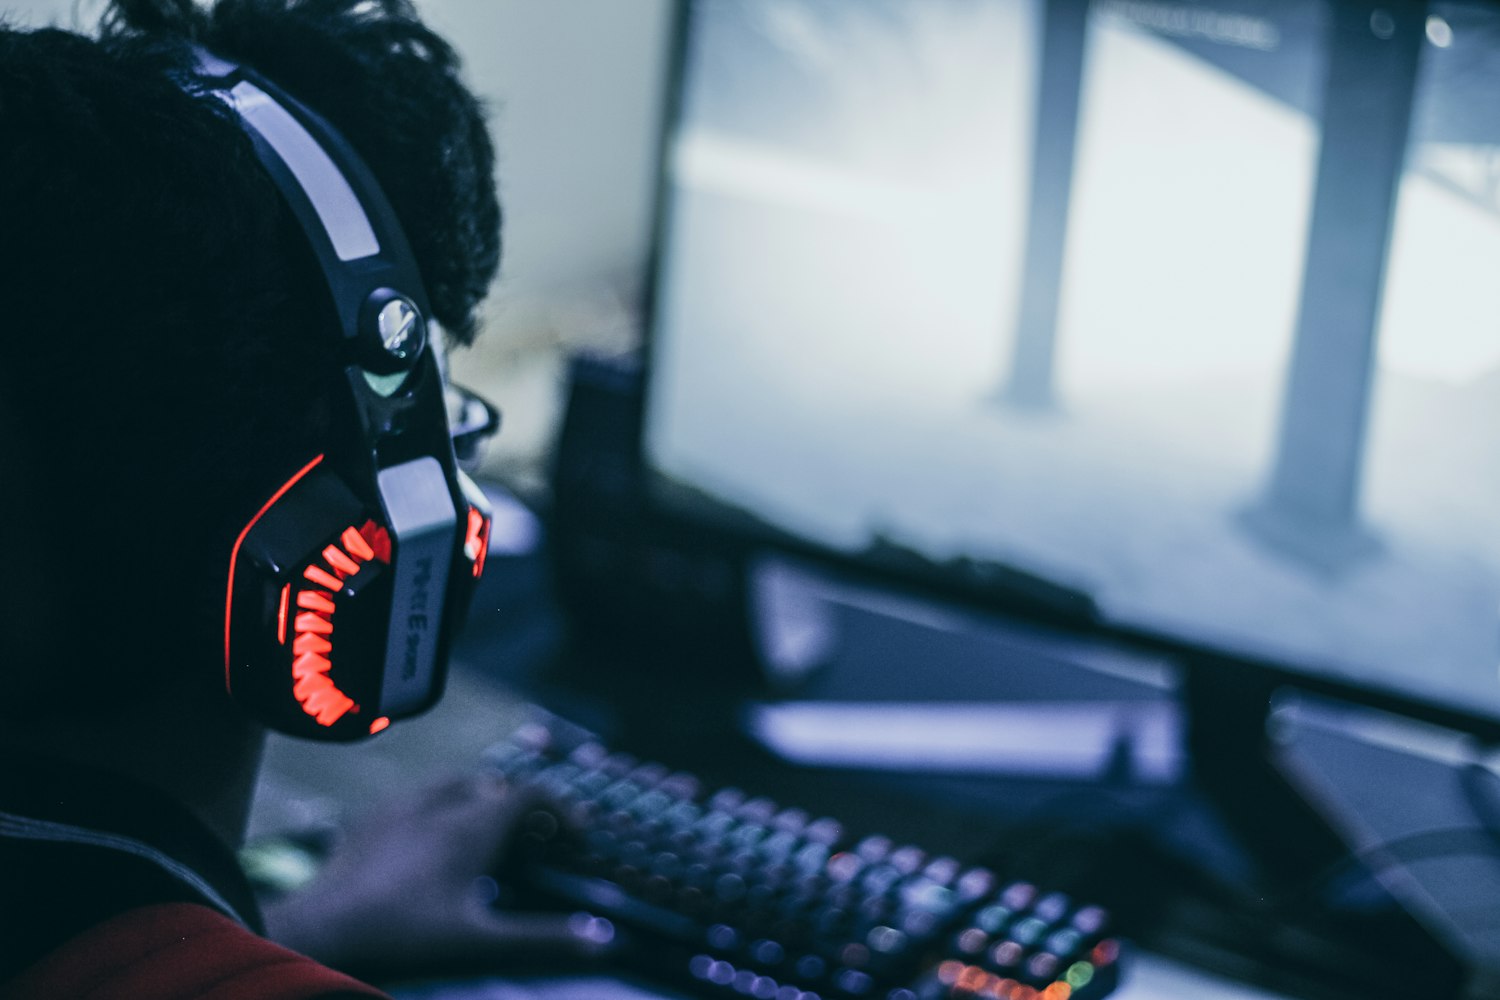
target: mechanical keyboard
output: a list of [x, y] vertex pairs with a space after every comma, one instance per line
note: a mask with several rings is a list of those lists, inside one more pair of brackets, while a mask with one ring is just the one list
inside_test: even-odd
[[577, 907], [649, 940], [651, 947], [634, 949], [627, 959], [703, 995], [767, 1000], [931, 1000], [974, 997], [989, 1000], [1098, 1000], [1116, 986], [1121, 948], [1105, 911], [1022, 881], [1000, 881], [993, 872], [874, 835], [852, 838], [838, 822], [728, 788], [706, 791], [696, 777], [610, 750], [570, 725], [533, 725], [486, 753], [487, 762], [515, 782], [537, 786], [559, 804], [576, 833], [564, 836], [554, 815], [540, 811], [527, 819], [522, 836], [526, 857], [515, 873], [532, 899]]

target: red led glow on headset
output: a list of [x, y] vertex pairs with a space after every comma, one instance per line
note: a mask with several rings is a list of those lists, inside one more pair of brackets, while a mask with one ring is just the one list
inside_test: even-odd
[[231, 551], [226, 598], [225, 623], [225, 678], [227, 690], [232, 690], [230, 671], [230, 628], [233, 603], [233, 593], [236, 563], [241, 546], [250, 531], [266, 512], [300, 480], [323, 460], [325, 456], [320, 454], [297, 472], [270, 497], [245, 526], [236, 539]]
[[[331, 680], [335, 599], [343, 587], [342, 580], [357, 574], [362, 563], [375, 559], [389, 562], [389, 539], [385, 531], [371, 520], [360, 528], [349, 527], [339, 536], [344, 548], [332, 543], [320, 552], [327, 568], [314, 563], [304, 568], [303, 579], [328, 589], [305, 587], [297, 592], [295, 603], [300, 612], [295, 616], [292, 674], [294, 679], [293, 694], [305, 712], [323, 726], [331, 726], [358, 706]], [[385, 556], [381, 558], [381, 549], [369, 541], [370, 536], [383, 539]], [[377, 732], [377, 720], [370, 731]]]
[[491, 523], [489, 519], [476, 508], [471, 506], [468, 512], [467, 531], [464, 546], [464, 553], [473, 565], [472, 573], [475, 578], [479, 578], [482, 573], [487, 553]]
[[334, 591], [341, 589], [342, 585], [339, 578], [331, 574], [326, 570], [316, 565], [309, 565], [304, 571], [303, 576], [307, 579], [328, 589]]
[[371, 550], [375, 559], [383, 563], [389, 564], [391, 559], [391, 543], [387, 529], [371, 520], [367, 520], [359, 529], [357, 533], [367, 544]]
[[287, 583], [283, 588], [281, 594], [278, 615], [278, 642], [284, 645], [286, 641], [286, 626], [291, 584]]
[[322, 554], [326, 562], [342, 577], [351, 576], [358, 572], [359, 564], [341, 549], [334, 545], [329, 545], [322, 550]]
[[[341, 540], [345, 548], [356, 560], [367, 561], [376, 557], [374, 550], [359, 532], [351, 526], [342, 533]], [[388, 553], [387, 555], [383, 561], [388, 561]], [[373, 525], [373, 521], [368, 523]]]

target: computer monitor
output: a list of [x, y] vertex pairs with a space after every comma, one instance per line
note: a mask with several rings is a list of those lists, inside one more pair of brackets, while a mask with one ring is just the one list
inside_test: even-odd
[[1334, 0], [760, 0], [692, 0], [681, 7], [652, 287], [643, 453], [654, 503], [669, 515], [866, 564], [946, 577], [980, 598], [1032, 583], [1077, 601], [1079, 626], [1230, 668], [1236, 665], [1476, 731], [1500, 733], [1500, 100], [1500, 7], [1471, 3], [1389, 6]]

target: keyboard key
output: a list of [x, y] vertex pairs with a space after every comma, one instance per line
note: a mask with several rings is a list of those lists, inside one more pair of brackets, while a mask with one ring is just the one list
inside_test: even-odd
[[1071, 956], [1082, 943], [1083, 937], [1077, 931], [1065, 928], [1056, 932], [1049, 936], [1043, 946], [1045, 950], [1059, 956]]
[[804, 810], [796, 808], [789, 808], [782, 811], [772, 818], [770, 825], [779, 830], [795, 836], [800, 835], [806, 828], [810, 820], [809, 814]]
[[622, 778], [629, 774], [638, 764], [637, 758], [627, 753], [612, 753], [599, 764], [600, 769], [613, 777]]
[[710, 809], [722, 811], [730, 811], [741, 805], [745, 801], [746, 795], [741, 789], [729, 787], [718, 790], [710, 799], [708, 805]]
[[858, 884], [847, 882], [839, 882], [830, 887], [825, 893], [825, 897], [829, 904], [843, 909], [856, 910], [865, 898]]
[[574, 787], [582, 795], [593, 797], [597, 797], [607, 788], [614, 783], [614, 779], [608, 774], [600, 769], [585, 774], [574, 781]]
[[980, 910], [975, 919], [975, 925], [991, 934], [998, 934], [1006, 928], [1014, 914], [1012, 910], [1002, 905], [993, 905]]
[[867, 862], [872, 864], [884, 860], [893, 849], [893, 843], [888, 837], [873, 835], [862, 839], [855, 848], [855, 853]]
[[733, 843], [748, 847], [752, 847], [758, 844], [766, 837], [769, 832], [768, 828], [754, 823], [746, 823], [733, 831], [730, 838]]
[[872, 951], [883, 954], [894, 955], [904, 952], [908, 945], [908, 939], [906, 935], [897, 929], [882, 925], [872, 929], [867, 936], [866, 943]]
[[826, 869], [829, 878], [837, 882], [847, 882], [855, 878], [865, 866], [864, 860], [852, 852], [841, 852], [829, 858]]
[[785, 950], [779, 942], [773, 940], [763, 939], [752, 944], [749, 950], [752, 957], [759, 963], [765, 966], [777, 966], [785, 959]]
[[1010, 932], [1010, 938], [1022, 945], [1029, 946], [1037, 943], [1046, 932], [1048, 926], [1046, 922], [1037, 917], [1029, 917], [1015, 923]]
[[631, 804], [630, 809], [636, 816], [644, 818], [657, 816], [664, 813], [674, 804], [674, 800], [666, 794], [658, 790], [652, 790], [642, 795]]
[[753, 848], [739, 847], [730, 854], [724, 862], [725, 867], [744, 877], [748, 881], [761, 869], [761, 860], [759, 854]]
[[888, 896], [868, 896], [859, 903], [857, 910], [858, 915], [864, 926], [868, 927], [887, 922], [893, 917], [896, 909], [896, 902]]
[[1024, 954], [1023, 946], [1014, 941], [1005, 941], [998, 944], [991, 950], [989, 958], [992, 965], [999, 970], [1003, 971], [1017, 968]]
[[1024, 882], [1016, 882], [1008, 886], [1002, 893], [1000, 900], [1001, 904], [1013, 911], [1022, 911], [1029, 907], [1035, 898], [1037, 890], [1034, 885]]
[[608, 750], [603, 745], [596, 742], [588, 742], [580, 745], [570, 753], [568, 759], [581, 767], [591, 769], [598, 767], [608, 756]]
[[697, 778], [684, 772], [677, 772], [670, 775], [658, 786], [661, 791], [683, 801], [695, 799], [701, 791], [701, 784]]
[[909, 876], [918, 872], [926, 861], [926, 853], [916, 847], [908, 845], [893, 851], [887, 858], [888, 863], [898, 870], [904, 876]]
[[759, 825], [768, 823], [777, 812], [779, 808], [776, 803], [767, 798], [757, 797], [742, 804], [737, 811], [741, 818], [751, 823]]
[[600, 820], [601, 812], [599, 804], [595, 801], [587, 799], [571, 802], [565, 810], [566, 817], [575, 829], [586, 829], [595, 825]]
[[789, 889], [797, 883], [801, 874], [789, 860], [772, 860], [765, 864], [761, 872], [762, 879], [768, 884], [776, 885], [779, 891]]
[[542, 760], [542, 756], [534, 751], [528, 751], [518, 747], [508, 747], [492, 755], [487, 763], [508, 777], [515, 777], [525, 774], [537, 765]]
[[694, 803], [686, 801], [680, 801], [675, 804], [664, 814], [664, 818], [674, 826], [683, 827], [690, 826], [697, 822], [702, 816], [702, 809]]
[[724, 924], [715, 924], [708, 928], [706, 935], [706, 940], [710, 947], [720, 952], [729, 952], [738, 948], [740, 943], [740, 935], [734, 928]]
[[951, 885], [957, 877], [961, 868], [961, 863], [954, 858], [945, 856], [930, 861], [923, 871], [923, 875], [933, 882], [946, 887]]
[[547, 726], [539, 723], [526, 723], [517, 729], [510, 737], [511, 743], [523, 749], [535, 752], [550, 749], [553, 744], [553, 734]]
[[949, 912], [955, 907], [955, 897], [953, 891], [938, 883], [924, 880], [907, 883], [901, 891], [903, 905], [910, 909], [919, 909], [944, 914]]
[[874, 989], [874, 981], [868, 974], [856, 969], [846, 969], [839, 972], [835, 977], [835, 982], [839, 990], [851, 996], [862, 997], [868, 995]]
[[777, 992], [778, 986], [775, 980], [764, 976], [759, 976], [754, 979], [750, 987], [749, 995], [757, 1000], [773, 1000]]
[[930, 910], [916, 909], [905, 912], [900, 919], [900, 929], [912, 939], [918, 941], [925, 941], [935, 934], [941, 925], [941, 920], [937, 914]]
[[1091, 936], [1099, 932], [1107, 921], [1107, 912], [1101, 908], [1096, 906], [1086, 906], [1079, 909], [1073, 916], [1071, 926], [1082, 935]]
[[982, 953], [988, 945], [992, 936], [979, 927], [971, 927], [960, 932], [954, 940], [954, 948], [961, 954], [969, 956], [976, 956]]
[[794, 863], [801, 870], [808, 873], [821, 872], [827, 864], [830, 856], [828, 847], [820, 843], [811, 843], [802, 848], [795, 856]]
[[1052, 981], [1056, 976], [1059, 970], [1059, 961], [1055, 955], [1045, 952], [1040, 952], [1030, 957], [1026, 963], [1026, 972], [1035, 985], [1044, 985]]
[[867, 893], [878, 895], [886, 894], [892, 890], [899, 884], [903, 877], [900, 871], [890, 864], [881, 864], [865, 870], [861, 878], [861, 884]]
[[627, 779], [622, 779], [606, 789], [601, 798], [605, 805], [616, 808], [623, 808], [628, 805], [641, 795], [644, 790], [638, 785]]
[[810, 824], [804, 832], [804, 838], [831, 848], [843, 838], [843, 827], [835, 820], [826, 817], [817, 820]]
[[1036, 917], [1050, 924], [1059, 921], [1068, 911], [1071, 907], [1071, 901], [1067, 895], [1060, 893], [1051, 893], [1037, 902], [1034, 913]]
[[538, 776], [537, 783], [550, 790], [555, 794], [562, 794], [569, 790], [578, 777], [585, 773], [583, 769], [573, 764], [561, 764], [552, 767], [542, 774]]
[[1080, 990], [1091, 982], [1095, 974], [1095, 967], [1087, 961], [1080, 961], [1072, 964], [1064, 974], [1064, 981], [1074, 990]]
[[822, 978], [827, 973], [827, 965], [825, 960], [817, 955], [803, 955], [796, 963], [795, 968], [798, 976], [809, 982], [813, 982]]
[[997, 880], [994, 873], [984, 868], [972, 868], [960, 876], [954, 888], [959, 898], [966, 902], [978, 900], [988, 895], [995, 890]]
[[664, 780], [668, 773], [668, 769], [662, 765], [654, 763], [646, 763], [636, 768], [627, 776], [634, 782], [645, 788], [652, 788]]

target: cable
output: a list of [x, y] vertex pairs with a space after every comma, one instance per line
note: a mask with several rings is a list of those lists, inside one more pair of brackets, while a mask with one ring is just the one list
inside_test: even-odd
[[[1481, 760], [1467, 762], [1459, 771], [1460, 786], [1475, 818], [1500, 849], [1500, 776]], [[1486, 747], [1486, 752], [1493, 755], [1496, 747]]]
[[[1339, 879], [1352, 870], [1363, 879], [1418, 862], [1447, 857], [1477, 856], [1487, 854], [1500, 858], [1500, 841], [1494, 829], [1486, 826], [1445, 828], [1418, 832], [1353, 851], [1325, 868], [1297, 892], [1277, 903], [1276, 912], [1285, 912], [1293, 907], [1301, 907], [1320, 896]], [[1355, 881], [1347, 889], [1359, 884]]]

